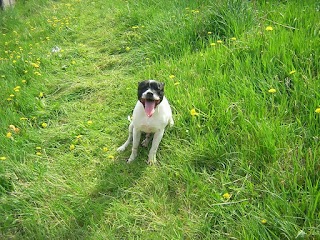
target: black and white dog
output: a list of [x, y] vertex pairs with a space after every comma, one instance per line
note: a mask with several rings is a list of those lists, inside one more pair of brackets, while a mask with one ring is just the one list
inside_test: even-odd
[[129, 127], [129, 136], [126, 142], [122, 146], [118, 148], [118, 152], [123, 152], [133, 139], [132, 152], [127, 162], [129, 163], [135, 159], [137, 155], [137, 150], [139, 145], [142, 131], [146, 133], [146, 138], [141, 145], [147, 147], [151, 137], [150, 134], [154, 133], [152, 144], [148, 158], [148, 164], [152, 164], [156, 163], [156, 153], [159, 145], [164, 133], [165, 128], [169, 123], [172, 127], [174, 123], [172, 116], [171, 108], [167, 100], [164, 95], [164, 83], [153, 80], [145, 80], [147, 81], [140, 82], [138, 86], [138, 100], [134, 109], [131, 123]]

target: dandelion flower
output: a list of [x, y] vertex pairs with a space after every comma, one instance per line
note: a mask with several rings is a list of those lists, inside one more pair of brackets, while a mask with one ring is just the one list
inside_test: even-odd
[[210, 30], [208, 33], [209, 35], [213, 33], [211, 32]]
[[103, 152], [107, 152], [109, 149], [107, 147], [103, 147], [102, 151], [103, 149]]
[[198, 116], [199, 114], [195, 109], [196, 108], [191, 109], [190, 112], [191, 116]]
[[130, 28], [134, 29], [138, 29], [140, 27], [138, 26], [133, 26]]
[[14, 89], [15, 92], [19, 92], [21, 88], [20, 86], [16, 86]]
[[130, 51], [131, 48], [130, 47], [126, 47], [125, 49], [126, 51]]
[[27, 81], [25, 80], [21, 80], [21, 82], [25, 84]]
[[19, 119], [22, 121], [28, 120], [28, 118], [22, 117]]
[[41, 150], [42, 148], [38, 146], [37, 148], [36, 146], [36, 150]]
[[42, 92], [40, 92], [39, 95], [40, 98], [43, 98], [44, 97], [44, 93]]
[[293, 74], [296, 73], [296, 70], [293, 70], [288, 73], [291, 75]]
[[109, 155], [108, 158], [113, 160], [115, 157], [113, 155]]
[[70, 150], [71, 151], [75, 149], [75, 145], [73, 144], [71, 144], [69, 148]]
[[7, 138], [12, 138], [12, 133], [10, 132], [9, 131], [6, 135]]
[[43, 123], [41, 124], [42, 128], [46, 128], [47, 127], [47, 123]]
[[276, 93], [276, 89], [272, 88], [267, 91], [270, 93]]
[[320, 114], [320, 107], [316, 109], [315, 112]]
[[5, 156], [1, 156], [0, 159], [1, 160], [3, 161], [7, 159]]
[[223, 41], [221, 40], [217, 40], [218, 45], [219, 44], [223, 43]]
[[217, 44], [215, 43], [210, 43], [210, 46], [215, 46]]
[[232, 41], [235, 41], [238, 40], [234, 37], [230, 38]]
[[92, 122], [94, 121], [91, 120], [87, 121], [87, 123], [88, 125], [92, 125], [94, 123]]
[[41, 156], [43, 154], [40, 152], [36, 152], [37, 157], [38, 156]]
[[267, 220], [266, 219], [262, 219], [261, 222], [262, 224], [266, 224], [267, 222]]
[[267, 26], [265, 30], [268, 31], [273, 31], [273, 27], [271, 26]]
[[171, 79], [175, 78], [175, 75], [169, 75], [170, 80]]
[[222, 196], [225, 200], [229, 200], [231, 197], [232, 196], [228, 193], [224, 193]]
[[36, 63], [31, 63], [31, 65], [35, 68], [39, 68], [40, 66]]

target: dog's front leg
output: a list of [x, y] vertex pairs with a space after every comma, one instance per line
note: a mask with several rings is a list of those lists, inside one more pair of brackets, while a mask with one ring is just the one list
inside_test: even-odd
[[132, 148], [132, 152], [128, 160], [127, 159], [127, 163], [129, 163], [133, 161], [136, 157], [137, 156], [137, 152], [140, 141], [141, 135], [141, 131], [137, 130], [134, 126], [133, 129], [133, 139]]
[[164, 134], [164, 129], [157, 131], [154, 135], [152, 143], [152, 146], [149, 152], [148, 160], [148, 164], [150, 164], [151, 165], [156, 163], [156, 153], [162, 138]]

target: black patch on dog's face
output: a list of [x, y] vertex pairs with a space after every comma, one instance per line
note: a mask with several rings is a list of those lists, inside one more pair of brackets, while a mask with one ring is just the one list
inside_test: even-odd
[[164, 96], [164, 85], [166, 84], [153, 80], [145, 80], [147, 81], [140, 82], [138, 86], [138, 99], [142, 102], [148, 100], [153, 101], [157, 101], [158, 103], [159, 104], [162, 100]]

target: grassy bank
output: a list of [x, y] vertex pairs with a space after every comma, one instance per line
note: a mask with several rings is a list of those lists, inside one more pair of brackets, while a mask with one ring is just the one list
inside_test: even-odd
[[[6, 239], [295, 239], [320, 239], [319, 144], [320, 130], [319, 58], [320, 4], [316, 1], [205, 1], [101, 1], [58, 1], [34, 0], [18, 2], [15, 8], [0, 12], [0, 81], [1, 87], [0, 120], [0, 237]], [[137, 83], [145, 79], [157, 79], [166, 83], [166, 95], [173, 107], [175, 126], [166, 132], [159, 149], [157, 166], [146, 166], [147, 150], [141, 148], [137, 159], [131, 164], [124, 163], [131, 151], [118, 154], [115, 149], [124, 142], [127, 136], [128, 117], [135, 105]]]

